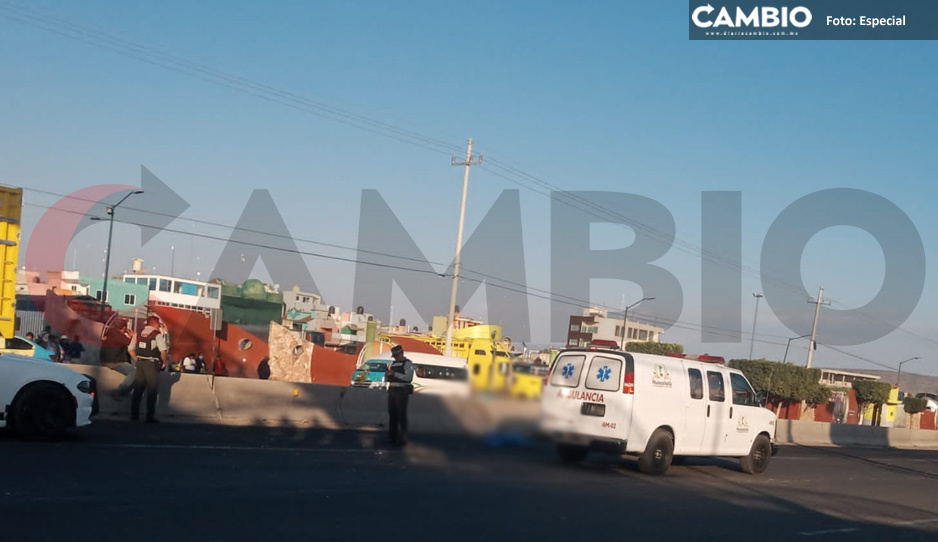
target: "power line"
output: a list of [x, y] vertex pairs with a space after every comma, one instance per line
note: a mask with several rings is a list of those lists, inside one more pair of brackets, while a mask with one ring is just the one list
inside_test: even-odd
[[[286, 91], [240, 76], [228, 73], [138, 44], [62, 18], [50, 16], [51, 10], [38, 10], [14, 3], [5, 1], [0, 3], [0, 13], [15, 21], [164, 68], [291, 108], [355, 127], [379, 135], [441, 154], [449, 154], [462, 148], [445, 140], [398, 127], [391, 124]], [[803, 294], [803, 286], [763, 274], [757, 268], [706, 250], [694, 243], [675, 237], [602, 206], [565, 192], [557, 201], [604, 220], [611, 217], [637, 230], [643, 231], [653, 240], [709, 261], [744, 272], [767, 282], [773, 282], [794, 293]], [[566, 192], [560, 187], [498, 159], [491, 158], [489, 173], [542, 195], [550, 197], [549, 191]], [[898, 327], [903, 333], [938, 345], [937, 341]], [[888, 323], [871, 315], [860, 314], [869, 321]], [[495, 168], [506, 174], [495, 173]], [[306, 241], [328, 246], [328, 244]]]

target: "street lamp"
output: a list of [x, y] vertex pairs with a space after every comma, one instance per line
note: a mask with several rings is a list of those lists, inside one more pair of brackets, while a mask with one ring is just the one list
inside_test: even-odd
[[905, 363], [909, 361], [921, 359], [920, 357], [916, 356], [917, 357], [912, 357], [903, 361], [899, 362], [899, 366], [897, 379], [896, 386], [899, 387], [901, 378], [902, 366]]
[[759, 293], [753, 292], [752, 294], [756, 299], [756, 303], [752, 329], [751, 338], [750, 349], [748, 359], [752, 359], [753, 352], [754, 340], [756, 330], [758, 311], [759, 303], [760, 299], [764, 297], [764, 293]]
[[804, 335], [792, 338], [789, 338], [788, 341], [783, 359], [783, 363], [787, 361], [787, 356], [791, 342], [792, 341], [797, 339], [804, 338], [810, 336], [810, 334], [805, 334], [807, 335]]
[[620, 345], [620, 349], [624, 351], [625, 347], [627, 332], [627, 318], [628, 310], [644, 301], [649, 300], [654, 300], [654, 297], [645, 297], [626, 307], [624, 311], [623, 323], [622, 330], [622, 339]]
[[[127, 194], [113, 206], [108, 206], [106, 210], [110, 221], [105, 263], [105, 270], [102, 293], [101, 308], [102, 314], [105, 310], [106, 306], [109, 265], [111, 254], [111, 246], [113, 229], [114, 213], [116, 208], [132, 195], [145, 193], [143, 190], [136, 190]], [[92, 220], [104, 220], [98, 217], [91, 217]]]

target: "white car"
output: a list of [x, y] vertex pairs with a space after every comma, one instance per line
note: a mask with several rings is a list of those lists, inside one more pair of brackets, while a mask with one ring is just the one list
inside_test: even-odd
[[57, 363], [15, 354], [2, 354], [0, 358], [0, 428], [9, 427], [20, 435], [31, 438], [53, 438], [61, 436], [68, 428], [84, 426], [91, 423], [91, 417], [97, 413], [98, 406], [96, 384], [94, 379]]

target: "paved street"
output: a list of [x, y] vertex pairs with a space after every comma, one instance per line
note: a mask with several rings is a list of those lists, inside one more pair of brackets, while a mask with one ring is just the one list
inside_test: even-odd
[[639, 474], [633, 460], [596, 455], [579, 467], [560, 467], [549, 445], [517, 442], [497, 448], [472, 440], [417, 435], [407, 450], [385, 449], [378, 434], [273, 428], [246, 428], [166, 424], [154, 426], [101, 422], [62, 443], [26, 443], [0, 434], [0, 540], [154, 540], [167, 541], [408, 539], [429, 540], [533, 540], [537, 539], [676, 540], [934, 540], [938, 535], [938, 451], [783, 447], [766, 474], [754, 477], [737, 472], [735, 461], [693, 459], [659, 479]]

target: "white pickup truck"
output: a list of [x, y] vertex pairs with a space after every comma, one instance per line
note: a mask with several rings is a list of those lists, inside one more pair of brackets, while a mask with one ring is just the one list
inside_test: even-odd
[[84, 426], [91, 423], [91, 417], [97, 413], [98, 405], [96, 383], [94, 379], [71, 369], [66, 365], [15, 354], [2, 354], [0, 358], [0, 428], [7, 427], [26, 438], [54, 438], [62, 436], [68, 428]]

